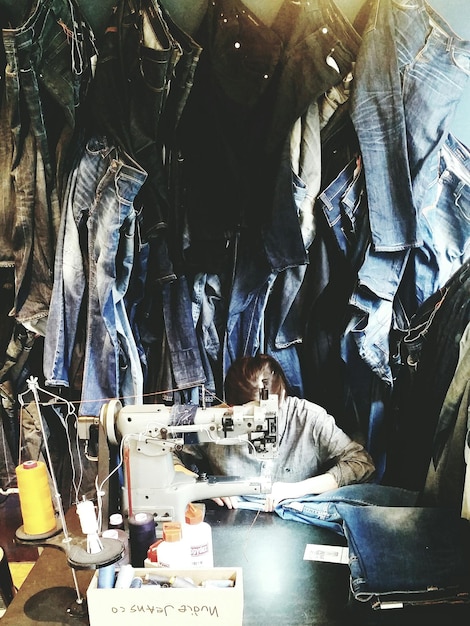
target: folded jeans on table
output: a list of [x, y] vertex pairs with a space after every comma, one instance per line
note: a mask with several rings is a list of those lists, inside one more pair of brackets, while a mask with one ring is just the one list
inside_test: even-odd
[[458, 511], [445, 508], [417, 507], [356, 507], [345, 504], [338, 504], [337, 509], [343, 520], [345, 535], [348, 543], [351, 590], [355, 600], [371, 603], [374, 608], [388, 608], [392, 603], [398, 606], [440, 603], [470, 603], [470, 521], [461, 518]]
[[343, 486], [317, 495], [304, 496], [300, 498], [283, 500], [277, 505], [275, 511], [282, 518], [328, 528], [337, 534], [344, 535], [343, 521], [337, 505], [342, 504], [359, 507], [376, 506], [414, 506], [418, 499], [418, 493], [397, 487], [383, 485], [372, 483], [364, 483]]

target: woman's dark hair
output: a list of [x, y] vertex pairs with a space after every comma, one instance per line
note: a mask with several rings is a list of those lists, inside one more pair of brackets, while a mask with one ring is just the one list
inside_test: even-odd
[[239, 405], [247, 403], [254, 400], [258, 400], [260, 396], [260, 388], [266, 388], [270, 394], [276, 394], [281, 398], [283, 392], [287, 392], [287, 380], [280, 364], [271, 356], [264, 354], [258, 354], [252, 357], [248, 356], [242, 357], [233, 362], [228, 371], [225, 380], [225, 402], [230, 405]]

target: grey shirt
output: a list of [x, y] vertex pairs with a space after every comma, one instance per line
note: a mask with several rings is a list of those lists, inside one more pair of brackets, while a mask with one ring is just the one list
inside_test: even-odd
[[337, 426], [333, 417], [321, 407], [309, 401], [293, 397], [287, 397], [280, 408], [278, 417], [279, 449], [278, 455], [272, 460], [259, 460], [250, 451], [249, 443], [234, 445], [219, 445], [212, 443], [186, 446], [180, 457], [185, 466], [198, 472], [206, 472], [213, 475], [236, 476], [243, 478], [259, 477], [270, 478], [272, 482], [297, 482], [328, 471], [333, 475], [339, 487], [349, 484], [364, 482], [371, 477], [375, 469], [372, 459], [362, 445], [354, 441]]

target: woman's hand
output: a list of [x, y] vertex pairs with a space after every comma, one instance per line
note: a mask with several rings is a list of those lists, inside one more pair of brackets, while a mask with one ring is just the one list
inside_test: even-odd
[[265, 505], [264, 510], [267, 512], [273, 512], [276, 506], [283, 500], [289, 498], [295, 498], [296, 488], [297, 483], [276, 482], [272, 484], [272, 489], [271, 493], [266, 495]]
[[238, 500], [238, 496], [233, 496], [229, 497], [222, 497], [212, 498], [213, 501], [220, 506], [225, 506], [229, 509], [237, 509]]
[[289, 483], [287, 482], [273, 482], [271, 493], [267, 494], [264, 511], [272, 512], [279, 503], [286, 499], [292, 499], [299, 498], [306, 495], [311, 495], [323, 493], [330, 490], [338, 488], [338, 484], [332, 474], [326, 473], [302, 481]]

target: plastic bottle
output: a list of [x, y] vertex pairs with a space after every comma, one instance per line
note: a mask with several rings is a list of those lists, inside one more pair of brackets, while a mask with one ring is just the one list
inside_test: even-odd
[[213, 564], [212, 530], [209, 524], [204, 521], [205, 509], [204, 504], [194, 503], [189, 503], [185, 513], [185, 523], [183, 526], [183, 536], [189, 547], [191, 567], [212, 568]]
[[189, 551], [187, 543], [183, 540], [182, 533], [182, 525], [178, 522], [163, 522], [163, 540], [157, 546], [157, 558], [158, 566], [172, 568], [172, 569], [187, 568], [190, 566]]

